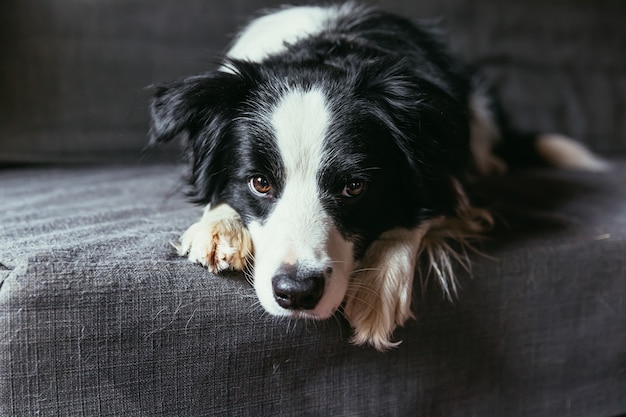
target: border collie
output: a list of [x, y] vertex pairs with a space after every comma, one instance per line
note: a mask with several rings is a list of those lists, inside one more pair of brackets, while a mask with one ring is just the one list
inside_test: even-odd
[[525, 151], [560, 167], [602, 169], [602, 162], [567, 138], [556, 135], [522, 135], [510, 128], [479, 74], [450, 55], [433, 25], [413, 21], [382, 11], [350, 3], [339, 6], [282, 8], [253, 20], [238, 36], [218, 69], [157, 87], [151, 107], [151, 143], [169, 140], [184, 133], [189, 165], [190, 198], [205, 207], [203, 217], [182, 235], [177, 252], [217, 273], [224, 270], [243, 270], [250, 276], [262, 307], [272, 315], [325, 320], [339, 310], [353, 326], [353, 342], [384, 350], [397, 344], [390, 339], [395, 328], [411, 317], [412, 287], [416, 270], [434, 276], [448, 297], [456, 291], [452, 262], [459, 257], [448, 242], [466, 243], [468, 239], [489, 229], [493, 221], [488, 211], [471, 206], [463, 188], [468, 178], [505, 171], [515, 155]]

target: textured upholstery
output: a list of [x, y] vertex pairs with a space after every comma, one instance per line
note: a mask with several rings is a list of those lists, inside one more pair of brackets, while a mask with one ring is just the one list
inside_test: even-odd
[[175, 255], [170, 244], [199, 214], [175, 193], [179, 169], [168, 165], [124, 167], [13, 169], [0, 172], [0, 225], [0, 416], [81, 416], [104, 415], [162, 416], [354, 415], [431, 416], [611, 416], [626, 412], [626, 187], [626, 160], [618, 160], [611, 174], [573, 174], [546, 170], [514, 175], [481, 186], [481, 197], [501, 218], [498, 229], [480, 246], [489, 257], [473, 256], [472, 280], [461, 270], [462, 291], [456, 303], [447, 303], [433, 286], [415, 293], [417, 319], [394, 334], [403, 344], [385, 354], [349, 345], [350, 328], [341, 317], [318, 323], [278, 320], [263, 313], [248, 282], [235, 273], [219, 278]]
[[[581, 174], [543, 170], [518, 173], [477, 185], [474, 195], [498, 214], [498, 227], [480, 246], [486, 256], [472, 254], [472, 274], [459, 269], [462, 291], [454, 303], [446, 302], [436, 287], [415, 288], [416, 317], [393, 336], [404, 343], [385, 354], [349, 344], [350, 328], [341, 316], [321, 323], [279, 320], [264, 314], [247, 280], [235, 273], [219, 278], [175, 255], [170, 244], [201, 214], [181, 198], [178, 166], [163, 162], [137, 163], [146, 140], [148, 85], [213, 68], [215, 55], [224, 51], [229, 35], [259, 8], [277, 6], [282, 0], [255, 1], [1, 0], [0, 5], [0, 293], [0, 417], [9, 416], [453, 416], [612, 417], [626, 414], [626, 76], [623, 46], [626, 3], [620, 0], [507, 0], [377, 1], [385, 7], [413, 18], [443, 17], [452, 45], [461, 56], [479, 64], [502, 93], [503, 103], [521, 128], [568, 133], [613, 158], [614, 170], [606, 174]], [[83, 163], [98, 160], [108, 164], [88, 167]], [[173, 157], [179, 152], [174, 146], [163, 151]], [[56, 165], [29, 165], [33, 162], [51, 162]]]
[[[157, 1], [125, 0], [90, 1], [76, 0], [3, 0], [0, 4], [0, 45], [3, 52], [0, 81], [0, 162], [122, 160], [133, 159], [144, 146], [148, 113], [146, 103], [151, 92], [146, 86], [215, 68], [215, 56], [224, 52], [230, 35], [261, 8], [282, 5], [283, 0], [209, 2], [202, 0]], [[414, 18], [442, 18], [454, 50], [469, 61], [478, 63], [503, 93], [504, 102], [518, 125], [528, 129], [568, 133], [600, 151], [626, 151], [626, 61], [622, 57], [626, 3], [619, 0], [564, 0], [547, 2], [542, 0], [450, 0], [436, 1], [378, 0], [383, 7]]]

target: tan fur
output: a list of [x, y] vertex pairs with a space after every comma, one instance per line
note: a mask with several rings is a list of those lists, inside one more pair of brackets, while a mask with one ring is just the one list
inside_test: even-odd
[[456, 295], [457, 285], [453, 268], [456, 262], [466, 270], [470, 271], [470, 263], [468, 257], [468, 252], [478, 252], [471, 243], [481, 239], [484, 233], [492, 229], [494, 224], [493, 217], [488, 210], [471, 206], [460, 184], [457, 181], [456, 185], [460, 201], [455, 217], [442, 217], [432, 220], [430, 227], [419, 248], [418, 257], [424, 259], [423, 268], [417, 268], [423, 292], [431, 278], [435, 279], [448, 299], [452, 299]]
[[[413, 316], [411, 309], [412, 286], [416, 270], [424, 290], [429, 281], [434, 278], [448, 298], [452, 299], [458, 289], [454, 273], [454, 264], [458, 263], [469, 270], [468, 251], [475, 251], [471, 242], [493, 227], [493, 218], [487, 210], [471, 207], [461, 187], [457, 182], [460, 200], [455, 217], [442, 217], [431, 220], [414, 230], [396, 229], [385, 233], [369, 247], [359, 269], [353, 275], [348, 290], [344, 312], [354, 331], [352, 342], [358, 345], [369, 344], [381, 352], [396, 346], [401, 342], [392, 342], [390, 338], [395, 328]], [[417, 264], [419, 259], [424, 260], [420, 268]]]
[[553, 166], [564, 169], [597, 172], [602, 172], [609, 169], [608, 163], [594, 154], [581, 144], [564, 135], [558, 134], [542, 134], [537, 139], [537, 151], [541, 158]]
[[239, 215], [229, 206], [224, 204], [213, 208], [207, 207], [201, 220], [189, 227], [182, 236], [179, 244], [174, 245], [180, 256], [187, 256], [191, 262], [198, 263], [208, 268], [211, 272], [216, 273], [226, 270], [243, 270], [253, 253], [253, 246], [251, 237], [248, 230], [243, 223]]
[[[457, 184], [460, 200], [456, 218], [442, 217], [430, 220], [416, 229], [395, 229], [384, 233], [370, 245], [357, 270], [353, 273], [346, 295], [344, 314], [354, 330], [352, 342], [358, 345], [369, 344], [380, 352], [396, 346], [401, 342], [392, 342], [391, 337], [396, 327], [404, 324], [413, 314], [411, 309], [413, 281], [416, 271], [424, 288], [433, 277], [448, 298], [452, 298], [457, 290], [453, 267], [456, 261], [468, 270], [467, 250], [472, 250], [471, 241], [492, 226], [493, 222], [490, 214], [485, 210], [472, 207], [463, 193], [461, 186]], [[207, 207], [201, 220], [191, 226], [182, 236], [179, 244], [175, 246], [180, 256], [187, 256], [190, 261], [202, 264], [215, 274], [225, 270], [244, 270], [253, 256], [253, 246], [250, 234], [237, 213], [229, 205], [221, 205], [214, 208]], [[419, 259], [423, 260], [421, 268], [416, 265]]]
[[411, 308], [412, 286], [419, 244], [428, 226], [425, 225], [417, 230], [395, 229], [384, 233], [368, 248], [359, 268], [353, 274], [347, 292], [344, 314], [352, 326], [354, 331], [352, 342], [358, 345], [369, 344], [381, 352], [399, 344], [389, 341], [393, 330], [412, 316]]
[[471, 96], [469, 106], [471, 112], [470, 131], [470, 147], [473, 157], [475, 168], [480, 175], [485, 176], [493, 174], [502, 174], [507, 172], [508, 168], [505, 161], [495, 155], [492, 151], [495, 146], [501, 141], [501, 135], [491, 113], [488, 95], [484, 92], [478, 91]]

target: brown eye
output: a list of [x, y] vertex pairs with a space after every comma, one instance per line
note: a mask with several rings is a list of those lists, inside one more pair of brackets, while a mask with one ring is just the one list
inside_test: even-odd
[[342, 192], [342, 196], [348, 198], [355, 198], [363, 194], [367, 187], [367, 182], [363, 180], [357, 179], [350, 179], [346, 184]]
[[249, 187], [251, 191], [255, 194], [259, 196], [264, 196], [268, 194], [271, 190], [271, 186], [267, 178], [261, 175], [250, 177], [249, 182]]

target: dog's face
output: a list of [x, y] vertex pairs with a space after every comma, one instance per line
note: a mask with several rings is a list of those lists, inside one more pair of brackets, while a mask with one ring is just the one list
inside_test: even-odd
[[331, 316], [341, 303], [351, 282], [351, 276], [368, 246], [384, 232], [398, 228], [413, 228], [434, 215], [449, 214], [455, 209], [457, 196], [449, 173], [465, 168], [462, 160], [464, 143], [457, 140], [467, 136], [467, 116], [462, 103], [456, 103], [439, 87], [420, 79], [408, 79], [399, 67], [383, 63], [354, 72], [327, 68], [324, 76], [318, 69], [292, 74], [288, 68], [267, 68], [259, 64], [238, 62], [221, 71], [191, 78], [159, 88], [152, 109], [152, 135], [155, 140], [167, 140], [185, 130], [189, 154], [191, 194], [195, 202], [205, 204], [226, 203], [238, 212], [251, 233], [255, 250], [253, 275], [256, 292], [263, 307], [272, 314], [324, 318]]

